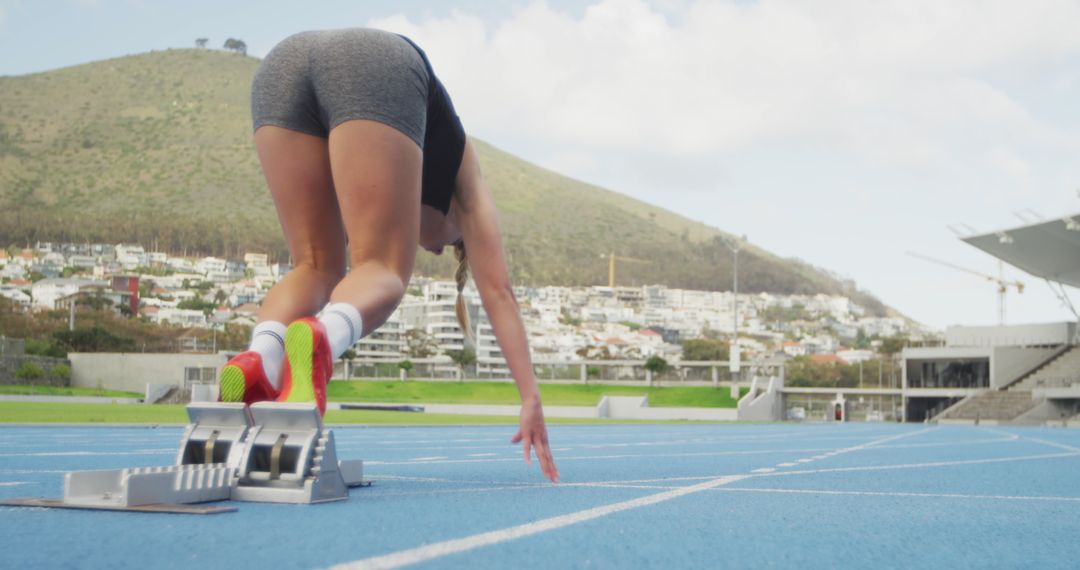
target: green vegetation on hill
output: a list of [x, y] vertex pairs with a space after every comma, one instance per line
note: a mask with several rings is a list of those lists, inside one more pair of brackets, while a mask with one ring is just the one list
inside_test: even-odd
[[[38, 240], [84, 242], [135, 242], [176, 254], [208, 254], [238, 258], [246, 251], [264, 251], [281, 260], [287, 253], [253, 148], [248, 105], [250, 82], [259, 60], [242, 55], [202, 49], [177, 49], [125, 57], [25, 76], [0, 77], [0, 244], [25, 244]], [[732, 263], [720, 231], [642, 202], [537, 167], [478, 141], [480, 160], [495, 194], [515, 282], [528, 285], [606, 285], [608, 252], [651, 261], [618, 266], [619, 285], [665, 284], [669, 286], [712, 290], [726, 288], [731, 281]], [[740, 256], [740, 289], [750, 292], [847, 294], [877, 315], [886, 312], [880, 301], [805, 263], [782, 259], [750, 245]], [[421, 274], [450, 277], [452, 260], [421, 254], [416, 267]]]
[[22, 312], [8, 299], [0, 297], [0, 334], [12, 338], [26, 339], [25, 351], [30, 354], [63, 358], [70, 351], [94, 352], [98, 351], [177, 352], [183, 339], [191, 342], [196, 340], [206, 346], [215, 346], [221, 350], [243, 350], [247, 345], [250, 335], [250, 328], [242, 325], [226, 325], [222, 331], [166, 325], [120, 316], [108, 309], [96, 309], [80, 306], [76, 312], [75, 331], [68, 331], [68, 310], [46, 310], [35, 312]]

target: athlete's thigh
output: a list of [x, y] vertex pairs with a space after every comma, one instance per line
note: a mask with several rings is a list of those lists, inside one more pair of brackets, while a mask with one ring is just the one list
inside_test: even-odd
[[318, 269], [343, 274], [345, 265], [345, 236], [341, 220], [341, 214], [333, 188], [327, 139], [275, 126], [262, 126], [254, 134], [259, 157], [294, 264], [309, 264]]
[[377, 261], [395, 272], [407, 283], [411, 275], [418, 241], [423, 152], [412, 139], [391, 127], [379, 122], [367, 120], [352, 120], [340, 124], [331, 131], [329, 139], [330, 162], [337, 199], [348, 238], [349, 256], [354, 266]]

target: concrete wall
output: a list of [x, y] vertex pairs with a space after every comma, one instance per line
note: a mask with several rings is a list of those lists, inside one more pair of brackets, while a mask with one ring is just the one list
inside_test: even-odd
[[[13, 385], [68, 386], [71, 379], [53, 376], [52, 371], [54, 367], [61, 364], [70, 367], [69, 361], [64, 359], [21, 354], [7, 354], [0, 358], [0, 384]], [[16, 373], [23, 364], [28, 362], [38, 364], [45, 373], [45, 377], [34, 380], [21, 379], [16, 377]]]
[[1053, 356], [1059, 350], [1055, 347], [1038, 348], [997, 347], [993, 349], [993, 355], [991, 359], [991, 388], [998, 388], [1003, 387], [1018, 379]]
[[148, 384], [183, 387], [185, 383], [185, 369], [189, 367], [219, 369], [226, 363], [226, 356], [222, 354], [127, 353], [69, 353], [71, 364], [71, 386], [89, 388], [101, 388], [145, 393]]
[[1063, 322], [1057, 323], [980, 327], [957, 326], [946, 329], [946, 345], [952, 347], [986, 347], [1009, 346], [1013, 347], [1069, 344], [1073, 338], [1076, 323]]
[[737, 419], [741, 421], [782, 421], [784, 417], [784, 405], [782, 391], [784, 382], [782, 377], [773, 377], [769, 378], [755, 377], [752, 382], [750, 391], [738, 401]]

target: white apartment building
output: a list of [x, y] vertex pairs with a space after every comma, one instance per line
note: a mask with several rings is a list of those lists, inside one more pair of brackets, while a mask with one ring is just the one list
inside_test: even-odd
[[207, 327], [208, 323], [206, 316], [202, 311], [181, 309], [170, 307], [162, 307], [147, 316], [153, 322], [174, 324], [187, 327]]
[[245, 265], [249, 269], [267, 268], [269, 267], [267, 254], [257, 253], [245, 253], [243, 260]]
[[363, 358], [387, 360], [399, 360], [405, 357], [405, 343], [404, 334], [406, 330], [401, 308], [400, 306], [392, 314], [383, 325], [353, 346], [358, 357]]
[[[404, 304], [399, 308], [404, 328], [403, 334], [410, 329], [419, 329], [432, 336], [437, 344], [439, 353], [449, 350], [462, 350], [465, 346], [465, 336], [458, 323], [455, 309], [457, 294], [456, 284], [446, 281], [433, 281], [422, 285], [423, 298]], [[475, 324], [481, 310], [475, 289], [465, 288], [466, 305], [471, 321]]]
[[22, 309], [30, 308], [32, 300], [30, 296], [16, 286], [6, 285], [0, 285], [0, 297], [5, 297], [14, 303], [17, 308]]
[[205, 257], [195, 262], [194, 268], [198, 272], [209, 277], [210, 273], [219, 273], [224, 274], [226, 271], [227, 264], [226, 260], [213, 257]]
[[195, 264], [189, 259], [173, 257], [168, 259], [167, 264], [168, 267], [176, 271], [188, 273], [194, 273], [196, 270]]
[[484, 313], [476, 326], [476, 341], [477, 375], [483, 377], [507, 377], [510, 373], [489, 321]]
[[133, 244], [117, 244], [114, 249], [116, 262], [122, 266], [125, 270], [132, 270], [138, 267], [147, 265], [146, 253], [144, 249], [141, 245]]
[[168, 260], [168, 255], [163, 252], [149, 252], [145, 254], [148, 265], [155, 267], [161, 267], [166, 265]]
[[24, 279], [26, 276], [26, 269], [24, 266], [17, 263], [7, 263], [0, 271], [0, 278], [13, 279]]
[[78, 292], [83, 286], [92, 286], [107, 287], [105, 283], [86, 279], [74, 278], [55, 278], [39, 280], [31, 286], [32, 307], [40, 309], [56, 309], [56, 301]]

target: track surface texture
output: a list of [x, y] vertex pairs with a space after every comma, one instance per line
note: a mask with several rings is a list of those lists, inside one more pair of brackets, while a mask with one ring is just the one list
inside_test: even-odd
[[[556, 486], [543, 481], [537, 465], [524, 465], [520, 447], [510, 445], [511, 427], [335, 427], [339, 458], [362, 458], [374, 486], [352, 490], [348, 502], [307, 506], [236, 503], [238, 512], [204, 516], [0, 507], [0, 529], [6, 545], [3, 565], [12, 568], [327, 568], [508, 568], [927, 567], [1075, 568], [1080, 557], [1080, 439], [1079, 430], [878, 424], [550, 426], [552, 445], [564, 481]], [[0, 497], [61, 497], [65, 471], [171, 464], [182, 431], [178, 428], [122, 427], [0, 427]]]

